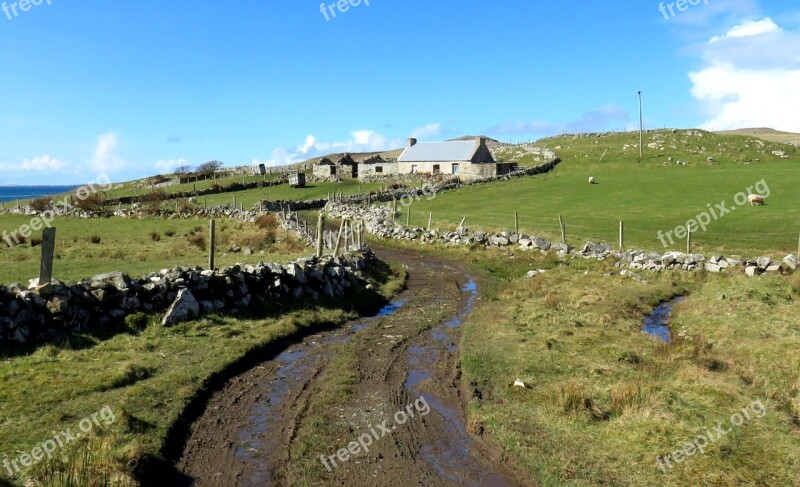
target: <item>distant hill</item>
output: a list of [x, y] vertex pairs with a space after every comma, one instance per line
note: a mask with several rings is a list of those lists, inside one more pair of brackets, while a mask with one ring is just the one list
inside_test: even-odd
[[719, 131], [716, 133], [725, 134], [753, 136], [770, 142], [785, 143], [800, 146], [800, 134], [780, 131], [769, 128], [745, 128], [741, 129], [724, 131]]

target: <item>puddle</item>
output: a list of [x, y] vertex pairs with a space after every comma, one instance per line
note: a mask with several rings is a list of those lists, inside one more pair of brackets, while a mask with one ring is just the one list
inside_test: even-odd
[[308, 355], [308, 350], [327, 346], [331, 344], [344, 342], [350, 339], [358, 332], [368, 327], [370, 320], [393, 315], [408, 302], [404, 299], [391, 302], [382, 308], [372, 317], [361, 320], [350, 327], [310, 336], [298, 344], [292, 346], [277, 356], [272, 362], [278, 366], [275, 379], [263, 384], [260, 399], [253, 405], [247, 427], [237, 435], [240, 441], [236, 449], [236, 457], [250, 467], [251, 474], [248, 479], [254, 485], [273, 485], [268, 465], [257, 454], [275, 446], [268, 433], [275, 430], [281, 419], [279, 411], [294, 384], [305, 382], [311, 379], [311, 371], [315, 370], [325, 354]]
[[643, 319], [643, 331], [650, 335], [658, 338], [667, 343], [671, 343], [671, 330], [669, 324], [673, 307], [685, 299], [682, 295], [669, 301], [663, 302], [658, 306], [648, 315]]
[[[431, 444], [422, 446], [420, 454], [439, 476], [460, 485], [500, 487], [508, 485], [502, 477], [476, 462], [470, 451], [472, 440], [466, 430], [459, 408], [446, 405], [437, 397], [427, 392], [421, 391], [420, 385], [431, 378], [431, 372], [439, 358], [439, 352], [435, 346], [415, 346], [409, 348], [407, 362], [411, 367], [404, 386], [415, 397], [423, 396], [428, 403], [444, 420], [447, 436]], [[460, 312], [452, 320], [434, 327], [431, 331], [431, 337], [450, 352], [455, 352], [459, 349], [452, 334], [454, 328], [459, 327], [472, 311], [478, 294], [477, 284], [471, 279], [460, 289], [466, 296], [466, 300]]]

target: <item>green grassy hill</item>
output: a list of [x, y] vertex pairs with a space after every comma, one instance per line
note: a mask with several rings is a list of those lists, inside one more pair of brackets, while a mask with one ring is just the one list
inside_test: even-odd
[[[638, 163], [638, 133], [603, 136], [563, 136], [540, 141], [537, 145], [554, 149], [563, 160], [556, 170], [547, 175], [475, 186], [438, 195], [434, 200], [417, 202], [412, 209], [412, 225], [427, 225], [428, 214], [432, 212], [435, 227], [455, 226], [466, 215], [468, 227], [498, 230], [513, 229], [515, 210], [520, 214], [520, 231], [560, 240], [558, 216], [562, 215], [567, 226], [568, 241], [575, 246], [589, 240], [617, 241], [619, 221], [625, 221], [626, 247], [635, 246], [650, 249], [663, 249], [657, 232], [665, 233], [723, 202], [731, 212], [708, 225], [707, 231], [694, 234], [695, 251], [750, 254], [795, 251], [800, 233], [800, 156], [796, 147], [735, 135], [722, 135], [696, 130], [665, 130], [646, 133], [644, 160]], [[733, 198], [740, 192], [756, 192], [753, 187], [762, 179], [770, 194], [764, 207], [737, 206]], [[685, 243], [677, 240], [671, 249], [685, 249]], [[597, 185], [588, 184], [589, 176], [596, 177]]]

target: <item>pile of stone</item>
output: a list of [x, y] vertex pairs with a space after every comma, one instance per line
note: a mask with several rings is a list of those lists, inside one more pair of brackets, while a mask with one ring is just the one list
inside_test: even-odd
[[27, 286], [13, 284], [7, 287], [0, 286], [0, 346], [46, 342], [67, 333], [102, 328], [121, 321], [128, 315], [139, 312], [153, 313], [167, 310], [162, 323], [167, 326], [209, 313], [238, 313], [254, 305], [263, 306], [288, 300], [338, 298], [346, 295], [359, 278], [365, 266], [375, 256], [368, 252], [333, 258], [305, 258], [286, 265], [261, 263], [254, 265], [236, 265], [218, 270], [204, 270], [200, 268], [175, 267], [134, 279], [120, 272], [103, 274], [71, 284], [55, 281], [40, 287], [36, 279]]

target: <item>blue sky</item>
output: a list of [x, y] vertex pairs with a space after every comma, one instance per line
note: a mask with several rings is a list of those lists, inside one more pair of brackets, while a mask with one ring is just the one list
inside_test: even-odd
[[154, 1], [40, 0], [23, 12], [17, 0], [5, 0], [6, 11], [0, 10], [0, 97], [0, 184], [82, 184], [104, 173], [116, 181], [171, 171], [177, 166], [220, 160], [230, 165], [287, 163], [334, 151], [381, 150], [398, 146], [411, 134], [427, 141], [481, 133], [506, 141], [526, 140], [563, 132], [633, 129], [638, 123], [636, 91], [643, 90], [646, 127], [698, 127], [718, 129], [758, 125], [800, 132], [800, 5], [778, 0], [698, 0], [698, 5], [659, 9], [659, 2], [577, 0], [492, 2], [472, 0], [417, 1], [373, 0], [324, 17], [319, 0], [263, 1]]

